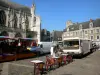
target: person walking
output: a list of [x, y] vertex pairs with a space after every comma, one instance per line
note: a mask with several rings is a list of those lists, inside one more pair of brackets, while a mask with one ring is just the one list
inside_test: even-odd
[[51, 57], [55, 57], [54, 47], [56, 46], [53, 45], [50, 50], [50, 53]]
[[63, 52], [62, 48], [58, 45], [57, 46], [57, 56], [59, 56], [60, 57]]

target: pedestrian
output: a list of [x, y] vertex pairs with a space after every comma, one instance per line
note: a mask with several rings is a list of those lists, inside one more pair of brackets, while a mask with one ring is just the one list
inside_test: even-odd
[[50, 53], [52, 57], [60, 57], [62, 52], [63, 52], [61, 48], [60, 49], [59, 45], [53, 45], [50, 50]]
[[54, 45], [53, 45], [50, 50], [51, 57], [55, 57], [55, 52], [56, 54], [55, 50], [56, 46]]
[[63, 52], [63, 50], [58, 44], [57, 47], [57, 56], [59, 56], [60, 57]]

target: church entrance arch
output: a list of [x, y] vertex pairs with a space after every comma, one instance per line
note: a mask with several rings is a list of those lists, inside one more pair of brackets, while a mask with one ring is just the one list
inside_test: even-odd
[[8, 32], [6, 31], [2, 31], [0, 34], [0, 36], [9, 36]]
[[17, 38], [21, 38], [22, 36], [23, 35], [19, 32], [15, 34], [16, 39]]

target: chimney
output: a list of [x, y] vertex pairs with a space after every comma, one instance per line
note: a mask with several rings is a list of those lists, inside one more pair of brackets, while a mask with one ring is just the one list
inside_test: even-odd
[[90, 23], [91, 22], [94, 20], [90, 19]]

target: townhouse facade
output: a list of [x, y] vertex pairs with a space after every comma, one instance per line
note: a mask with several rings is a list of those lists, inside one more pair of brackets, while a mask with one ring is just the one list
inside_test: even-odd
[[67, 21], [66, 24], [66, 31], [63, 33], [62, 38], [76, 37], [84, 38], [85, 39], [89, 39], [93, 41], [97, 41], [100, 42], [100, 19], [92, 20], [91, 18], [90, 21], [79, 23], [72, 23], [72, 21]]

